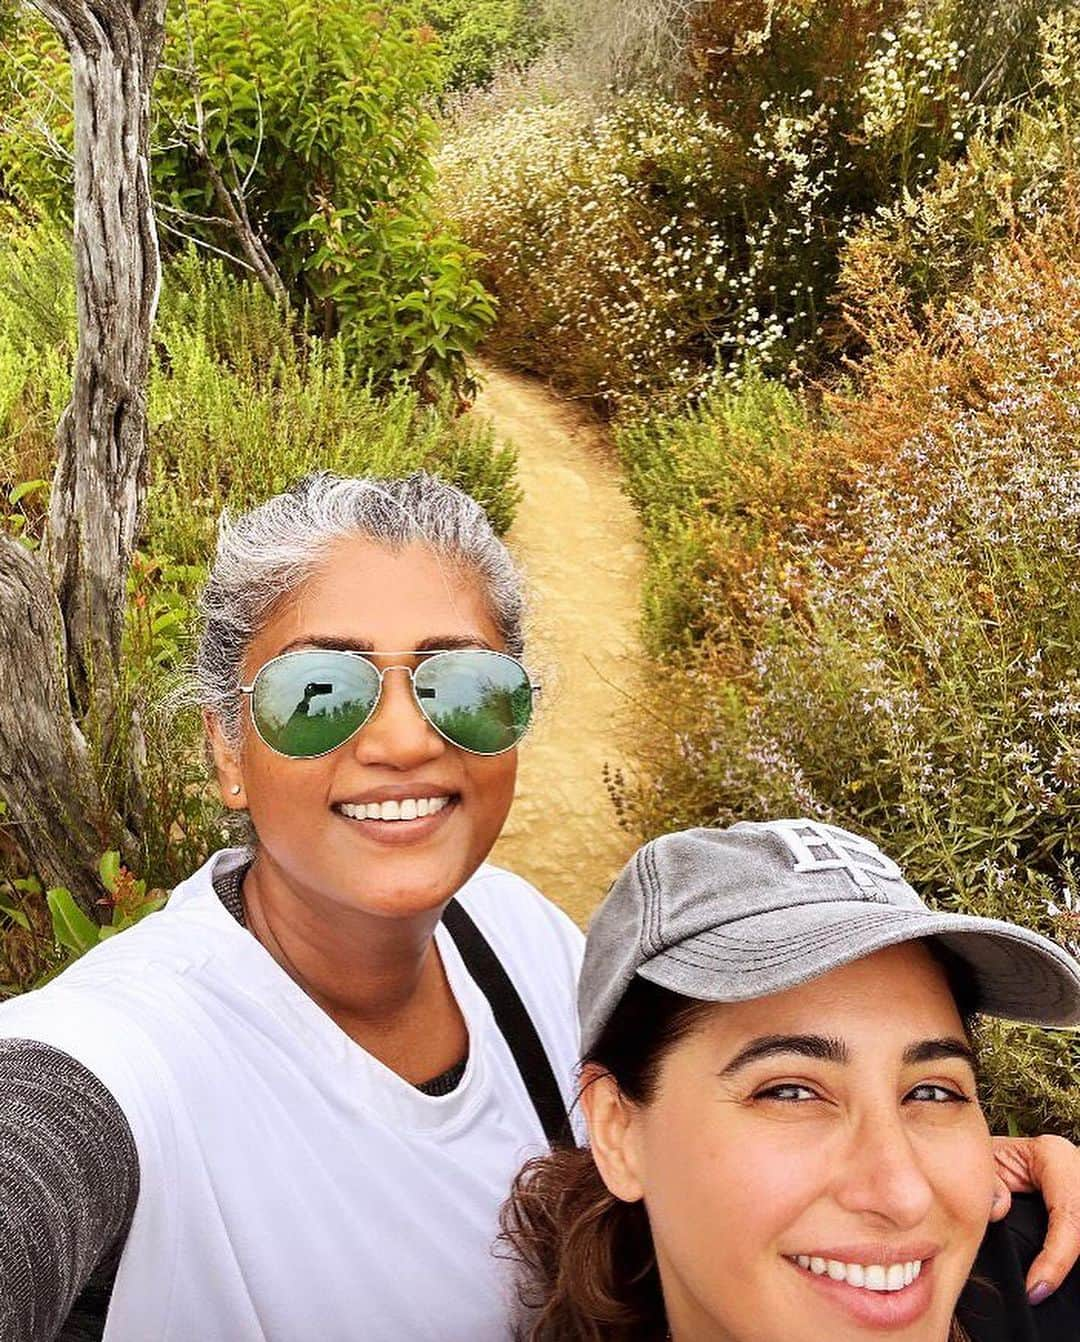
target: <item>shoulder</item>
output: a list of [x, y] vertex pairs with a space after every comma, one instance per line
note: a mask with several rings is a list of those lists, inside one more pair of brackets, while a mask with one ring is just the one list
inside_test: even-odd
[[576, 980], [584, 945], [584, 935], [566, 914], [522, 877], [491, 864], [484, 864], [456, 896], [497, 950], [512, 953], [518, 950], [528, 951], [534, 957], [539, 945], [552, 949], [567, 961]]
[[150, 915], [134, 927], [93, 947], [45, 986], [0, 1003], [0, 1039], [22, 1038], [39, 1041], [67, 1054], [100, 1079], [130, 1116], [134, 1096], [143, 1089], [158, 1054], [153, 1042], [182, 1009], [191, 983], [198, 979], [202, 967], [219, 956], [228, 959], [231, 918], [215, 898], [209, 876], [214, 858], [174, 891], [165, 909]]
[[113, 1097], [130, 1122], [135, 1120], [145, 1086], [140, 1074], [145, 1072], [146, 1039], [141, 1026], [104, 992], [94, 991], [93, 986], [81, 981], [66, 983], [66, 973], [45, 987], [0, 1004], [0, 1041], [31, 1041], [48, 1047], [54, 1058], [62, 1056], [92, 1075]]
[[576, 988], [584, 944], [583, 934], [561, 910], [523, 879], [500, 868], [485, 864], [458, 894], [458, 900], [473, 919], [517, 989], [533, 1021], [544, 1038], [553, 1061], [569, 1087], [578, 1052]]

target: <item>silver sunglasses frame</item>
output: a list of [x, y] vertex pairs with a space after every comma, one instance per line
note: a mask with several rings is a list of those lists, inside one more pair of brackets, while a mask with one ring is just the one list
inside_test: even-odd
[[[453, 653], [478, 652], [512, 662], [525, 676], [534, 700], [542, 691], [542, 685], [531, 680], [527, 669], [519, 659], [494, 649], [478, 647], [428, 649], [362, 652], [352, 649], [302, 648], [280, 654], [264, 663], [258, 670], [250, 684], [238, 686], [239, 692], [247, 697], [252, 725], [260, 740], [275, 754], [282, 758], [293, 760], [319, 759], [336, 751], [353, 739], [373, 718], [381, 702], [386, 672], [393, 670], [405, 671], [409, 678], [411, 691], [418, 710], [426, 723], [444, 740], [458, 749], [485, 758], [494, 758], [516, 748], [532, 728], [536, 711], [531, 712], [529, 723], [516, 741], [500, 750], [489, 752], [474, 750], [452, 740], [425, 714], [415, 682], [415, 668], [409, 665], [396, 663], [380, 668], [370, 660], [375, 657], [401, 657], [420, 658], [425, 662], [431, 658]], [[254, 713], [254, 694], [259, 677], [270, 666], [311, 652], [331, 652], [366, 662], [379, 677], [379, 689], [370, 711], [361, 723], [341, 742], [318, 754], [297, 756], [279, 750], [262, 734]]]

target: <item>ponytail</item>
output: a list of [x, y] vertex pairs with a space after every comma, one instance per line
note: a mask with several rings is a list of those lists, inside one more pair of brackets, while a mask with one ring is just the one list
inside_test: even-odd
[[[529, 1162], [519, 1174], [501, 1216], [501, 1241], [519, 1265], [519, 1299], [530, 1320], [518, 1331], [519, 1342], [665, 1342], [668, 1331], [658, 1268], [644, 1203], [626, 1203], [608, 1192], [589, 1150], [557, 1150]], [[655, 1093], [661, 1059], [709, 1010], [708, 1004], [691, 1001], [636, 976], [599, 1039], [582, 1062], [610, 1076], [629, 1103], [646, 1104]]]
[[588, 1149], [558, 1150], [530, 1161], [518, 1175], [501, 1219], [501, 1239], [520, 1266], [518, 1294], [526, 1321], [518, 1332], [519, 1342], [661, 1342], [667, 1335], [666, 1318], [651, 1235], [643, 1202], [623, 1203], [608, 1191]]

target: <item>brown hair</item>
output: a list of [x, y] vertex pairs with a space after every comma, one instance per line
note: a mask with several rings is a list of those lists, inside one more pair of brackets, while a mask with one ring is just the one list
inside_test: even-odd
[[[556, 1151], [530, 1161], [518, 1175], [501, 1217], [502, 1241], [523, 1267], [519, 1280], [520, 1302], [533, 1316], [519, 1335], [531, 1342], [662, 1342], [667, 1335], [667, 1322], [650, 1228], [643, 1202], [624, 1203], [608, 1191], [588, 1148]], [[662, 1059], [710, 1009], [710, 1004], [689, 1000], [636, 976], [591, 1051], [581, 1060], [611, 1075], [625, 1097], [641, 1105], [653, 1098]]]
[[[519, 1264], [518, 1295], [525, 1317], [516, 1334], [519, 1342], [663, 1342], [669, 1335], [659, 1273], [644, 1202], [625, 1203], [607, 1190], [589, 1148], [556, 1150], [529, 1161], [519, 1173], [502, 1212], [500, 1240], [508, 1256]], [[710, 1011], [713, 1004], [690, 1000], [636, 976], [582, 1066], [592, 1064], [612, 1076], [623, 1095], [639, 1105], [653, 1097], [663, 1057]], [[975, 999], [963, 962], [930, 940], [924, 943], [944, 968], [966, 1028]], [[957, 1321], [952, 1323], [948, 1342], [969, 1342]]]

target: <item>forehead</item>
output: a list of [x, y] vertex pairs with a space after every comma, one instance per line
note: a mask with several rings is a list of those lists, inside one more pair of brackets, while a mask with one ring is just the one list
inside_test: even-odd
[[708, 1020], [709, 1034], [735, 1046], [761, 1034], [817, 1034], [850, 1040], [855, 1048], [860, 1040], [880, 1043], [883, 1057], [890, 1039], [901, 1049], [916, 1039], [954, 1034], [963, 1038], [963, 1025], [943, 968], [921, 942], [915, 941], [882, 950], [786, 991], [753, 1001], [719, 1004]]
[[393, 549], [362, 538], [344, 538], [334, 544], [309, 580], [281, 606], [252, 643], [250, 653], [257, 658], [272, 656], [292, 642], [305, 638], [341, 638], [367, 642], [377, 649], [405, 652], [435, 636], [473, 637], [500, 649], [502, 644], [483, 586], [475, 573], [419, 543]]

